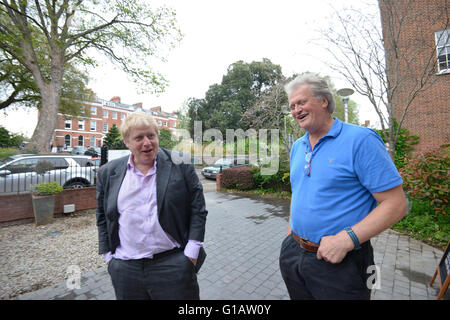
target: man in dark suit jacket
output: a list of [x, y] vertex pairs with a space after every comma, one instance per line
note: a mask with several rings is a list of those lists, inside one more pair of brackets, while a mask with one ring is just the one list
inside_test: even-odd
[[199, 289], [196, 275], [206, 256], [203, 245], [207, 212], [201, 184], [192, 165], [172, 160], [172, 152], [159, 147], [158, 128], [151, 115], [141, 112], [136, 112], [128, 116], [121, 127], [122, 136], [132, 155], [111, 161], [99, 169], [97, 184], [97, 200], [98, 204], [96, 213], [99, 239], [99, 253], [105, 255], [117, 299], [199, 299]]

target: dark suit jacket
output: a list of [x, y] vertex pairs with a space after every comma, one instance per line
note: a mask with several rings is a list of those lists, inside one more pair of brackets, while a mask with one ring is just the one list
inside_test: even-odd
[[[157, 158], [156, 178], [158, 217], [162, 229], [169, 234], [184, 248], [189, 240], [204, 241], [205, 227], [207, 213], [202, 186], [192, 164], [175, 164], [172, 160], [170, 151], [159, 147]], [[117, 207], [118, 194], [126, 173], [129, 155], [106, 163], [100, 168], [97, 181], [97, 206], [96, 215], [99, 238], [99, 254], [110, 252], [114, 253], [120, 242], [118, 230], [119, 226], [118, 222], [119, 214]], [[201, 248], [197, 262], [197, 271], [199, 270], [206, 256], [205, 250]]]

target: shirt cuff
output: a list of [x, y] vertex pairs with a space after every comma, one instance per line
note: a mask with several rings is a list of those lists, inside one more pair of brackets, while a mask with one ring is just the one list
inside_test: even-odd
[[106, 263], [109, 263], [112, 258], [112, 254], [110, 250], [109, 252], [108, 252], [104, 254], [104, 258]]
[[199, 254], [200, 248], [203, 246], [203, 242], [198, 241], [194, 240], [189, 240], [184, 250], [184, 255], [192, 259], [197, 259]]

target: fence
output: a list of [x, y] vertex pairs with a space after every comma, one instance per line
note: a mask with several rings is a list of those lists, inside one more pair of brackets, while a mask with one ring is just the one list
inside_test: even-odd
[[28, 166], [23, 166], [9, 167], [6, 169], [0, 171], [0, 194], [14, 194], [27, 193], [31, 191], [33, 186], [40, 183], [57, 181], [64, 189], [72, 189], [95, 186], [99, 166], [91, 164], [88, 166], [80, 166], [74, 165], [61, 168], [56, 168], [40, 173], [36, 172], [36, 167]]

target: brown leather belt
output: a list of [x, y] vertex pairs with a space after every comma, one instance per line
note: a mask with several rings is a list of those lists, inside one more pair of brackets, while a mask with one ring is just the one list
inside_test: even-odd
[[310, 252], [317, 252], [319, 245], [308, 240], [300, 237], [294, 233], [292, 232], [294, 239], [298, 242], [302, 249], [303, 249]]

